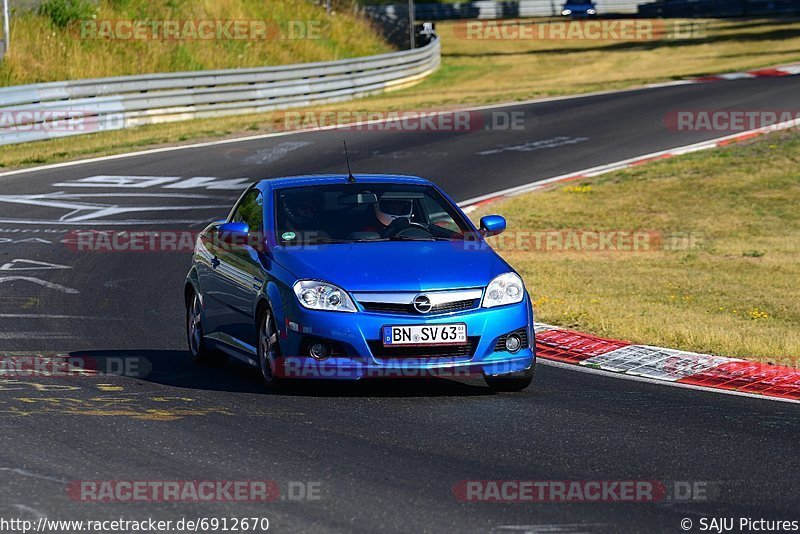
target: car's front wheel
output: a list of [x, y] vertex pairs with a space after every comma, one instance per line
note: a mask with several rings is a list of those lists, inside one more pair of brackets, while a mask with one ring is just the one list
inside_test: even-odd
[[280, 378], [276, 372], [278, 363], [279, 348], [278, 333], [272, 312], [268, 307], [261, 313], [258, 324], [258, 355], [260, 372], [263, 384], [269, 389], [275, 388], [280, 383]]
[[526, 389], [532, 382], [534, 375], [534, 367], [532, 364], [531, 367], [523, 371], [515, 373], [511, 373], [506, 375], [495, 375], [497, 376], [484, 375], [484, 380], [491, 389], [498, 392], [517, 392]]

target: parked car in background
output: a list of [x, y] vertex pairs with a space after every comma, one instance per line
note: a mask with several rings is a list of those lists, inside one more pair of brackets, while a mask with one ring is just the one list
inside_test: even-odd
[[561, 12], [562, 16], [577, 18], [587, 18], [596, 16], [597, 12], [596, 5], [590, 0], [567, 0], [563, 6]]

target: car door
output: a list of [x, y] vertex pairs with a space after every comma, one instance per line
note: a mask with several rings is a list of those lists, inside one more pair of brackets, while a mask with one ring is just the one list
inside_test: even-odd
[[224, 311], [219, 314], [219, 330], [223, 335], [222, 340], [249, 351], [255, 348], [256, 335], [255, 331], [254, 304], [260, 288], [264, 280], [264, 273], [261, 263], [259, 244], [263, 242], [264, 230], [264, 222], [263, 193], [254, 187], [243, 196], [230, 217], [229, 222], [245, 222], [249, 227], [248, 238], [231, 243], [227, 243], [217, 248], [218, 267], [214, 270]]
[[217, 227], [226, 221], [222, 220], [209, 227], [199, 235], [197, 245], [195, 249], [195, 261], [200, 291], [204, 296], [205, 324], [206, 334], [214, 335], [219, 332], [220, 318], [225, 312], [225, 294], [222, 290], [221, 280], [217, 276], [217, 270], [219, 266], [219, 259], [220, 249], [217, 236]]

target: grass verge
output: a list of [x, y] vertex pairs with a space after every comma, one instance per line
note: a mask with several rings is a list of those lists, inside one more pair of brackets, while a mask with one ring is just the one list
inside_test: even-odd
[[[724, 148], [700, 152], [600, 176], [583, 182], [511, 198], [475, 213], [476, 220], [488, 210], [507, 216], [510, 236], [493, 238], [500, 253], [523, 274], [535, 304], [538, 320], [606, 337], [795, 366], [800, 352], [800, 220], [799, 132], [777, 133]], [[650, 244], [633, 251], [590, 250], [595, 242], [580, 243], [584, 231], [646, 233]], [[660, 243], [658, 236], [678, 236]]]
[[[467, 39], [463, 20], [437, 25], [437, 31], [442, 37], [444, 59], [442, 71], [416, 92], [416, 97], [425, 100], [440, 99], [453, 103], [502, 102], [616, 89], [719, 73], [741, 71], [800, 60], [800, 20], [712, 20], [678, 21], [665, 19], [653, 23], [676, 24], [686, 23], [697, 24], [695, 38], [679, 40], [605, 41], [581, 39], [563, 40], [487, 39]], [[480, 36], [497, 35], [488, 29], [473, 35]]]
[[[707, 38], [685, 41], [610, 42], [586, 41], [467, 40], [459, 37], [458, 22], [439, 23], [437, 27], [443, 42], [443, 64], [439, 71], [416, 87], [347, 103], [323, 106], [325, 110], [387, 111], [445, 108], [621, 88], [717, 72], [741, 70], [800, 60], [800, 21], [786, 20], [709, 21]], [[274, 131], [272, 114], [262, 114], [144, 126], [140, 128], [64, 139], [0, 147], [0, 167], [9, 168], [49, 163], [84, 157], [105, 155], [162, 145], [255, 134]], [[289, 51], [282, 61], [300, 61], [320, 56]], [[240, 65], [221, 58], [202, 63], [203, 68]], [[344, 46], [328, 55], [338, 56], [344, 49], [349, 53], [357, 51]], [[356, 40], [370, 43], [372, 39], [359, 32]], [[361, 52], [370, 53], [375, 46], [367, 44]], [[163, 46], [157, 43], [146, 42], [140, 46]], [[254, 55], [249, 57], [247, 65], [252, 65]], [[131, 5], [142, 0], [127, 0]], [[202, 2], [196, 5], [217, 4]]]
[[[13, 47], [0, 64], [0, 85], [5, 86], [52, 81], [162, 72], [241, 68], [339, 59], [387, 52], [391, 49], [371, 28], [367, 22], [346, 11], [327, 17], [323, 8], [305, 0], [172, 0], [165, 2], [146, 0], [102, 0], [96, 5], [89, 0], [45, 0], [45, 10], [16, 12], [12, 20]], [[182, 39], [171, 38], [163, 30], [153, 30], [154, 38], [148, 32], [139, 32], [136, 39], [130, 26], [117, 26], [122, 22], [146, 23], [148, 20], [157, 28], [166, 23], [177, 23]], [[249, 24], [256, 21], [263, 22], [262, 32]], [[242, 25], [236, 34], [233, 23]], [[197, 37], [193, 37], [192, 28], [197, 30]]]

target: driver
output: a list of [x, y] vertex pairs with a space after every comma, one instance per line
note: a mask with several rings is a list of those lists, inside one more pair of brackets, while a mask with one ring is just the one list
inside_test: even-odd
[[409, 199], [381, 198], [374, 206], [375, 215], [379, 222], [385, 227], [390, 226], [396, 219], [403, 218], [410, 222], [413, 210], [413, 201]]
[[374, 206], [374, 214], [379, 224], [377, 231], [384, 238], [393, 236], [410, 226], [413, 212], [413, 200], [400, 198], [387, 198], [383, 197]]

